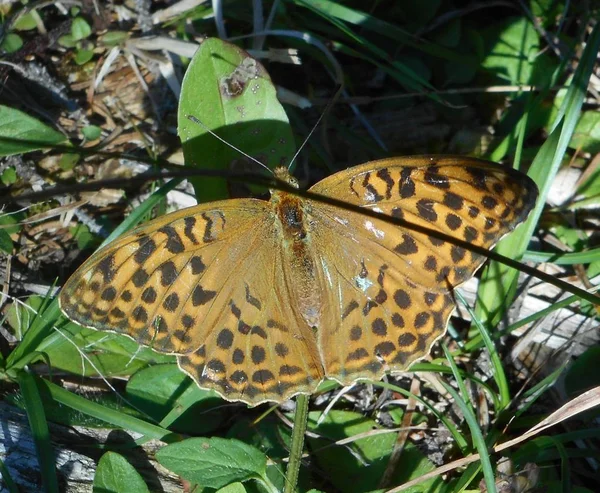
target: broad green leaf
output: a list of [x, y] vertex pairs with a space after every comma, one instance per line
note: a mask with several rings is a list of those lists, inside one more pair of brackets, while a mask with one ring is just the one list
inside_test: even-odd
[[[201, 389], [182, 372], [176, 364], [163, 364], [143, 368], [132, 376], [127, 385], [127, 399], [137, 408], [143, 411], [158, 421], [162, 420], [168, 413], [175, 409], [182, 409], [173, 424], [169, 424], [169, 428], [177, 431], [198, 434], [205, 434], [217, 428], [222, 422], [224, 415], [220, 409], [223, 403], [222, 399], [212, 391]], [[201, 415], [202, 419], [197, 418]]]
[[585, 152], [593, 154], [598, 154], [600, 151], [600, 113], [597, 111], [587, 111], [582, 113], [581, 117], [578, 122], [569, 146], [579, 152]]
[[54, 130], [36, 119], [29, 116], [25, 113], [15, 109], [6, 106], [0, 105], [0, 157], [29, 152], [65, 142], [66, 138], [64, 135]]
[[93, 485], [93, 493], [148, 493], [149, 489], [139, 473], [135, 469], [123, 456], [117, 453], [108, 451], [102, 456], [98, 464], [95, 475]]
[[93, 58], [93, 50], [91, 49], [78, 49], [76, 52], [74, 60], [76, 64], [81, 65], [83, 65], [88, 62]]
[[77, 17], [72, 21], [71, 30], [71, 34], [74, 41], [79, 41], [84, 39], [90, 36], [92, 32], [91, 27], [85, 19], [81, 17]]
[[69, 231], [76, 240], [78, 249], [83, 250], [90, 248], [97, 247], [100, 243], [100, 238], [89, 230], [89, 227], [83, 224], [77, 224], [79, 225], [69, 228]]
[[67, 35], [60, 36], [58, 39], [58, 44], [63, 47], [68, 48], [74, 48], [77, 44], [77, 42], [72, 38], [74, 37], [70, 34], [65, 34]]
[[[398, 435], [394, 432], [379, 434], [371, 433], [382, 428], [376, 421], [366, 418], [360, 413], [331, 410], [320, 425], [316, 424], [322, 412], [310, 412], [309, 417], [309, 428], [326, 439], [307, 438], [319, 466], [336, 488], [342, 491], [369, 491], [377, 489], [381, 478], [385, 470]], [[419, 476], [434, 469], [434, 465], [415, 447], [409, 443], [403, 452], [401, 464], [394, 473], [391, 485], [397, 485]], [[369, 436], [353, 441], [349, 446], [353, 452], [341, 446], [331, 447], [331, 440], [339, 440], [370, 432]], [[430, 480], [420, 484], [418, 488], [406, 490], [412, 492], [421, 491], [438, 492], [440, 487], [438, 480]]]
[[156, 457], [160, 464], [186, 480], [204, 487], [215, 488], [221, 488], [231, 483], [246, 481], [250, 479], [264, 480], [266, 476], [266, 467], [267, 459], [265, 455], [255, 448], [237, 440], [217, 438], [191, 438], [178, 443], [171, 444], [158, 451]]
[[12, 167], [7, 167], [2, 173], [0, 177], [0, 179], [4, 185], [9, 185], [14, 184], [17, 180], [17, 175], [15, 169]]
[[6, 254], [11, 254], [13, 249], [13, 243], [11, 238], [9, 234], [4, 229], [0, 229], [0, 251], [4, 252]]
[[242, 483], [237, 482], [228, 485], [218, 490], [216, 493], [246, 493], [246, 489], [244, 487]]
[[89, 125], [81, 129], [82, 133], [87, 140], [95, 140], [101, 137], [102, 130], [99, 126], [93, 125]]
[[236, 420], [227, 431], [226, 438], [234, 438], [240, 440], [262, 451], [267, 451], [270, 460], [267, 469], [267, 474], [271, 481], [279, 491], [283, 491], [285, 486], [285, 470], [290, 452], [292, 430], [286, 426], [278, 419], [273, 419], [273, 413], [256, 422], [252, 415], [242, 416]]
[[[207, 170], [264, 172], [253, 162], [245, 169], [239, 166], [246, 159], [238, 152], [208, 133], [207, 128], [214, 132], [227, 142], [262, 162], [272, 169], [279, 165], [287, 165], [292, 157], [295, 149], [293, 136], [285, 113], [276, 96], [276, 92], [269, 76], [261, 64], [235, 45], [216, 39], [210, 38], [204, 41], [194, 56], [184, 78], [178, 112], [178, 134], [182, 142], [186, 166], [192, 166]], [[192, 178], [198, 200], [206, 201], [224, 198], [227, 194], [227, 183], [222, 179]], [[202, 125], [190, 120], [189, 116], [196, 118]]]
[[519, 17], [508, 20], [498, 29], [498, 24], [494, 24], [483, 36], [488, 39], [488, 43], [493, 43], [488, 54], [482, 62], [482, 66], [495, 74], [501, 79], [510, 84], [537, 84], [548, 77], [550, 60], [541, 50], [538, 34], [531, 22], [525, 17]]
[[22, 212], [14, 213], [4, 213], [0, 212], [0, 230], [3, 230], [10, 234], [16, 233], [20, 230], [21, 226], [19, 222], [23, 220], [24, 216]]
[[81, 156], [76, 153], [64, 153], [61, 157], [59, 161], [59, 167], [64, 170], [69, 170], [73, 169], [79, 160]]
[[36, 28], [38, 24], [36, 17], [39, 17], [35, 11], [31, 11], [19, 16], [17, 20], [14, 22], [13, 27], [15, 30], [24, 31], [32, 30]]
[[129, 338], [118, 334], [102, 332], [91, 329], [82, 328], [72, 322], [61, 327], [61, 332], [56, 332], [44, 340], [38, 349], [45, 352], [54, 368], [85, 376], [96, 376], [100, 374], [105, 377], [130, 375], [151, 363], [167, 363], [173, 361], [173, 356], [166, 355], [157, 353], [148, 348], [139, 346], [136, 342]]
[[0, 45], [0, 49], [4, 50], [7, 53], [13, 53], [19, 50], [23, 46], [23, 42], [22, 37], [15, 33], [8, 33], [2, 41]]

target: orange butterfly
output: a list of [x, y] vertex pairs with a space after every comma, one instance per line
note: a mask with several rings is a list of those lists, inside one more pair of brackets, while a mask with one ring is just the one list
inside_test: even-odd
[[[213, 389], [226, 399], [256, 405], [265, 401], [280, 402], [298, 393], [312, 393], [325, 377], [347, 385], [361, 379], [378, 380], [386, 373], [404, 370], [413, 362], [427, 355], [432, 344], [443, 334], [454, 306], [451, 290], [471, 277], [486, 258], [449, 242], [352, 211], [274, 189], [270, 200], [234, 199], [203, 204], [160, 217], [137, 228], [92, 255], [63, 286], [59, 303], [66, 316], [82, 326], [122, 333], [159, 352], [177, 355], [179, 366], [203, 388]], [[537, 198], [536, 184], [522, 173], [471, 157], [401, 157], [370, 162], [333, 174], [308, 190], [438, 231], [488, 250], [527, 217]], [[277, 168], [274, 175], [297, 187], [286, 168]]]

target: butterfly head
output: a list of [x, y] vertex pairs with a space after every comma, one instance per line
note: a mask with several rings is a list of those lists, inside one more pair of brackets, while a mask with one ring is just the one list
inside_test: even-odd
[[297, 189], [299, 188], [299, 184], [296, 178], [292, 176], [287, 168], [283, 166], [278, 166], [273, 171], [275, 178]]

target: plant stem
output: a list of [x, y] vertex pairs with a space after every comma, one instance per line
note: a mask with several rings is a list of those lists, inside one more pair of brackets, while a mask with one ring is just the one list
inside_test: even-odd
[[284, 493], [294, 493], [296, 489], [301, 461], [304, 442], [304, 438], [307, 426], [309, 396], [300, 393], [296, 398], [296, 406], [289, 460], [286, 472], [285, 485]]

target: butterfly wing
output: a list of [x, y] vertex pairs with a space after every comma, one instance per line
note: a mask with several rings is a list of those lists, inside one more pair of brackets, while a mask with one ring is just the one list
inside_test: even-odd
[[272, 210], [266, 201], [246, 199], [216, 202], [187, 209], [159, 218], [135, 229], [91, 256], [65, 284], [59, 298], [61, 309], [70, 319], [83, 326], [125, 334], [159, 352], [176, 354], [181, 368], [197, 381], [200, 387], [214, 389], [227, 399], [256, 404], [269, 400], [280, 401], [299, 392], [310, 393], [322, 379], [323, 373], [314, 338], [303, 320], [296, 320], [290, 308], [293, 304], [285, 292], [276, 288], [283, 283], [284, 272], [280, 257], [274, 254], [278, 246]]
[[[443, 334], [454, 305], [450, 291], [472, 276], [485, 260], [484, 256], [429, 235], [316, 201], [311, 202], [314, 250], [320, 254], [323, 269], [327, 274], [327, 306], [331, 307], [331, 329], [318, 332], [326, 376], [347, 384], [359, 378], [378, 379], [386, 372], [406, 369], [413, 361], [426, 355], [433, 342]], [[489, 250], [497, 241], [523, 221], [535, 204], [537, 189], [533, 181], [519, 172], [476, 159], [443, 157], [411, 157], [370, 162], [333, 175], [316, 184], [310, 191], [339, 199], [429, 228]]]

